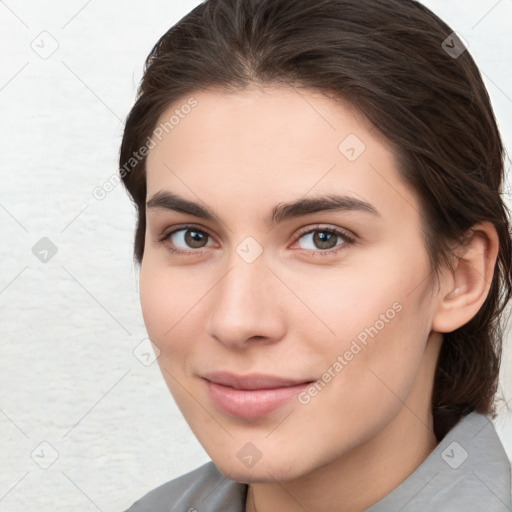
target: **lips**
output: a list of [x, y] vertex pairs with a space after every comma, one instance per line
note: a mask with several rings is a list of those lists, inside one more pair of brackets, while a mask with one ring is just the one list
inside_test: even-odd
[[279, 408], [306, 388], [313, 380], [286, 379], [281, 377], [261, 374], [252, 374], [243, 376], [231, 374], [226, 372], [213, 372], [202, 376], [205, 382], [209, 396], [218, 409], [228, 415], [244, 419], [255, 419], [266, 415]]

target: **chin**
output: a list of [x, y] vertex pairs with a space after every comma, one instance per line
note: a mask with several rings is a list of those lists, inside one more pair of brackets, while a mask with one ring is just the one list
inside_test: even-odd
[[225, 457], [217, 458], [211, 457], [213, 461], [220, 471], [228, 478], [235, 481], [243, 483], [256, 483], [273, 482], [277, 481], [282, 482], [293, 480], [302, 476], [313, 469], [300, 466], [294, 461], [283, 460], [277, 453], [266, 459], [263, 457], [251, 467], [244, 467], [244, 465], [236, 456], [230, 460]]

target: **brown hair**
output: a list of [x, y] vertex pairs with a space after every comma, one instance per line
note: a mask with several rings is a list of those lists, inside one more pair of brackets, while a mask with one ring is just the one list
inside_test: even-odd
[[469, 53], [452, 34], [452, 29], [424, 6], [412, 0], [207, 0], [196, 7], [160, 38], [148, 56], [137, 100], [127, 118], [120, 153], [121, 177], [137, 208], [138, 218], [135, 239], [135, 257], [140, 264], [144, 251], [146, 184], [145, 157], [132, 157], [149, 139], [161, 114], [172, 104], [195, 91], [216, 88], [237, 91], [251, 85], [284, 84], [316, 90], [350, 103], [366, 116], [396, 149], [401, 176], [418, 195], [424, 224], [425, 245], [434, 271], [449, 262], [454, 241], [462, 240], [472, 226], [482, 221], [490, 221], [498, 232], [500, 248], [489, 293], [479, 312], [465, 326], [445, 335], [435, 376], [432, 404], [435, 433], [439, 441], [464, 416], [474, 410], [495, 416], [494, 396], [497, 390], [502, 344], [502, 333], [499, 322], [512, 291], [512, 252], [508, 213], [501, 196], [503, 177], [503, 147], [488, 95], [477, 67]]

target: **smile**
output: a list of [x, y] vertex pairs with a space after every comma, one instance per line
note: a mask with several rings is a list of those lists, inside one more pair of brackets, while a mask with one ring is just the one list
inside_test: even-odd
[[205, 382], [209, 396], [218, 409], [231, 416], [243, 419], [254, 419], [262, 417], [279, 408], [296, 396], [310, 385], [312, 381], [293, 381], [271, 376], [255, 375], [240, 377], [225, 373], [215, 373], [203, 378]]

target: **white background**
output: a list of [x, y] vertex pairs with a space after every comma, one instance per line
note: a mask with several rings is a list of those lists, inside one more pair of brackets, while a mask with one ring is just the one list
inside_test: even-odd
[[[156, 363], [146, 367], [132, 353], [146, 336], [139, 304], [136, 266], [132, 263], [132, 247], [135, 213], [122, 186], [118, 186], [101, 201], [92, 196], [93, 189], [117, 173], [117, 156], [124, 120], [134, 100], [145, 57], [160, 36], [200, 1], [149, 0], [142, 2], [63, 0], [44, 2], [8, 0], [0, 3], [1, 36], [0, 103], [1, 107], [0, 186], [0, 511], [121, 511], [152, 488], [209, 460], [190, 432], [166, 388]], [[511, 0], [430, 0], [425, 2], [467, 40], [472, 54], [483, 73], [509, 152], [512, 133]], [[512, 400], [511, 343], [509, 331], [501, 381], [501, 393], [505, 400]], [[512, 458], [512, 421], [503, 409], [495, 425], [508, 453]], [[48, 237], [59, 250], [47, 263], [40, 262], [31, 249], [42, 237]], [[58, 47], [52, 55], [43, 60], [30, 45], [42, 52]]]

